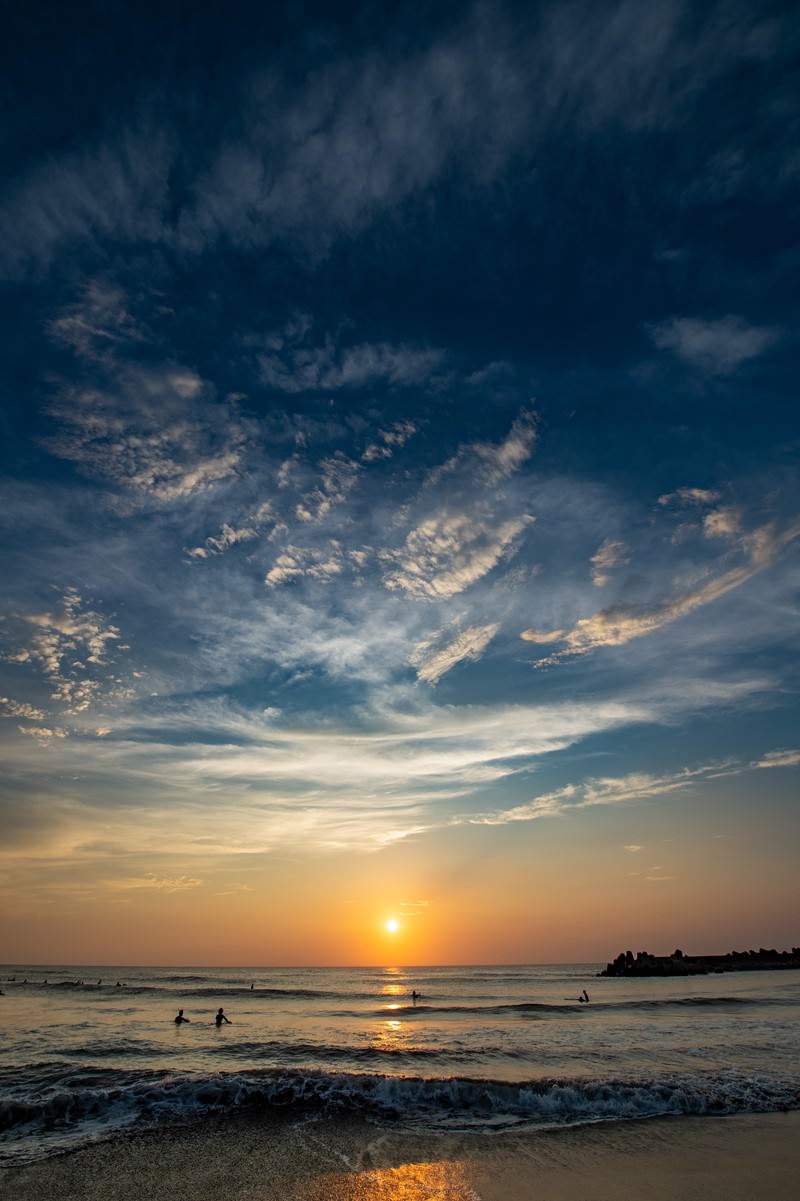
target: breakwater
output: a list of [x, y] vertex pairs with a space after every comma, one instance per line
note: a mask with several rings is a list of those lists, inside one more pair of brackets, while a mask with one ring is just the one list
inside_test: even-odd
[[757, 950], [733, 951], [719, 955], [687, 955], [679, 949], [667, 956], [655, 956], [646, 951], [640, 951], [635, 954], [631, 951], [622, 952], [597, 975], [605, 977], [681, 976], [737, 971], [770, 970], [789, 968], [800, 968], [800, 946], [787, 951], [761, 948]]

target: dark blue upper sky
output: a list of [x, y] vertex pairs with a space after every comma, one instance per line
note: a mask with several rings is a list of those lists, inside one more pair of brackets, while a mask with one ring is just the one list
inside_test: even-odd
[[[4, 608], [0, 668], [10, 841], [25, 852], [68, 823], [81, 847], [98, 847], [92, 825], [133, 811], [220, 803], [247, 829], [258, 797], [257, 851], [294, 845], [293, 809], [304, 814], [303, 845], [345, 848], [431, 840], [466, 822], [532, 831], [541, 817], [570, 815], [577, 823], [614, 804], [649, 807], [688, 789], [698, 802], [723, 774], [741, 799], [756, 776], [782, 780], [774, 793], [776, 848], [796, 833], [798, 592], [797, 360], [800, 20], [792, 4], [656, 3], [194, 5], [174, 3], [31, 4], [9, 15], [3, 49], [0, 218]], [[158, 857], [157, 818], [118, 835], [127, 852]]]

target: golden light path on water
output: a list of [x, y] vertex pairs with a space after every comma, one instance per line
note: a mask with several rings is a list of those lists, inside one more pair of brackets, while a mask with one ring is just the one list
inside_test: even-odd
[[363, 1171], [326, 1174], [317, 1180], [308, 1201], [479, 1201], [478, 1195], [468, 1182], [464, 1165], [456, 1161], [410, 1163], [396, 1167]]

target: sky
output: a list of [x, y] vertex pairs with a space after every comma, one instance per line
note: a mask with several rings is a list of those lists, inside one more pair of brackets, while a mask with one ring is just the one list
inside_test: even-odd
[[25, 963], [308, 964], [605, 962], [624, 949], [695, 953], [798, 945], [800, 510], [797, 374], [800, 18], [793, 4], [667, 0], [279, 5], [108, 2], [71, 7], [38, 0], [9, 14], [2, 58], [0, 517], [3, 553], [0, 635], [0, 961]]

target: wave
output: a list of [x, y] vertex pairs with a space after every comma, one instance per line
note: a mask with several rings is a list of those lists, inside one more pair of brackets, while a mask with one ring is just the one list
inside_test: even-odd
[[546, 1079], [513, 1083], [457, 1077], [447, 1079], [270, 1068], [243, 1072], [196, 1074], [157, 1071], [114, 1071], [94, 1069], [51, 1076], [34, 1091], [13, 1090], [0, 1101], [0, 1129], [6, 1132], [5, 1162], [21, 1162], [54, 1149], [110, 1134], [135, 1124], [150, 1127], [211, 1112], [278, 1110], [298, 1115], [310, 1112], [364, 1114], [370, 1118], [451, 1129], [539, 1128], [670, 1115], [697, 1115], [779, 1111], [800, 1108], [800, 1075], [760, 1076], [731, 1072], [709, 1076], [667, 1075], [636, 1079]]

